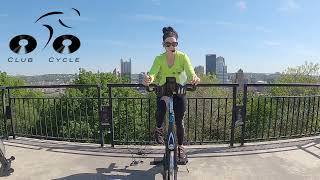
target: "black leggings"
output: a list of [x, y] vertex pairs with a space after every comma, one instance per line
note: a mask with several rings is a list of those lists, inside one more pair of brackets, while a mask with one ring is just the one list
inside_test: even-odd
[[[177, 133], [178, 145], [182, 145], [183, 144], [184, 136], [184, 121], [183, 121], [185, 110], [186, 112], [186, 99], [185, 95], [174, 95], [173, 98], [173, 108], [175, 116], [176, 132]], [[156, 118], [157, 126], [158, 128], [162, 127], [165, 117], [167, 108], [164, 100], [161, 100], [161, 97], [158, 97], [157, 100], [157, 105]]]

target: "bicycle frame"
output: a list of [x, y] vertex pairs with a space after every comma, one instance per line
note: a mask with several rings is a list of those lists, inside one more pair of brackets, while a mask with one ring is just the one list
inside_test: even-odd
[[170, 95], [168, 104], [169, 116], [169, 122], [167, 135], [166, 144], [166, 152], [164, 161], [164, 167], [165, 173], [167, 172], [170, 179], [176, 179], [178, 169], [177, 162], [177, 150], [176, 137], [173, 129], [175, 120], [173, 106], [173, 97], [171, 96]]
[[[166, 141], [165, 142], [165, 152], [163, 160], [164, 170], [164, 179], [177, 180], [178, 164], [177, 153], [177, 149], [176, 136], [173, 129], [175, 120], [173, 106], [173, 98], [174, 94], [179, 94], [184, 93], [189, 90], [190, 91], [194, 91], [196, 86], [192, 85], [192, 89], [187, 87], [191, 85], [185, 85], [184, 89], [179, 89], [181, 88], [176, 89], [177, 85], [175, 78], [169, 77], [167, 77], [166, 81], [166, 85], [164, 91], [161, 89], [155, 92], [162, 94], [162, 96], [168, 96], [170, 101], [166, 102], [167, 104], [169, 115], [169, 122]], [[151, 90], [150, 90], [148, 85], [147, 90], [149, 92], [155, 91], [155, 89]], [[158, 88], [156, 87], [160, 87], [156, 85], [152, 85], [152, 86]]]

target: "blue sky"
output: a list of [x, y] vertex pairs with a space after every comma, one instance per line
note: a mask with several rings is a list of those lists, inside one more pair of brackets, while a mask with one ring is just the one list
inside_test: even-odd
[[[266, 1], [250, 0], [195, 0], [83, 0], [40, 0], [16, 1], [2, 0], [0, 8], [0, 70], [13, 75], [18, 74], [28, 75], [54, 73], [77, 73], [80, 67], [93, 71], [110, 71], [119, 66], [120, 58], [127, 60], [131, 57], [133, 72], [136, 73], [149, 70], [155, 56], [163, 52], [161, 44], [162, 38], [162, 27], [169, 25], [173, 26], [179, 33], [179, 49], [189, 55], [194, 66], [205, 64], [205, 54], [214, 54], [225, 57], [229, 72], [234, 72], [241, 68], [246, 72], [261, 72], [265, 73], [282, 72], [288, 67], [300, 65], [307, 61], [320, 63], [320, 23], [318, 19], [319, 15], [320, 1], [316, 0], [270, 0]], [[29, 34], [37, 39], [38, 47], [32, 53], [25, 55], [17, 55], [11, 52], [8, 46], [10, 39], [19, 34]], [[61, 55], [55, 52], [52, 47], [53, 40], [63, 34], [74, 34], [81, 40], [81, 48], [72, 55]], [[80, 63], [49, 63], [47, 58], [52, 57], [63, 57], [80, 58]], [[8, 57], [34, 57], [34, 63], [8, 63]], [[41, 24], [49, 24], [53, 26], [54, 30], [53, 38], [47, 48], [43, 49], [48, 39], [48, 31]], [[61, 11], [66, 14], [53, 16], [43, 19], [39, 23], [35, 23], [36, 19], [49, 11]], [[66, 24], [73, 27], [73, 29], [63, 28], [58, 22], [59, 18]], [[80, 10], [82, 16], [78, 16], [70, 8], [76, 8]]]

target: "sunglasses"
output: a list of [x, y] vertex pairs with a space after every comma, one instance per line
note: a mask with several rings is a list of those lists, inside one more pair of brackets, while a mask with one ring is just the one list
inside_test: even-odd
[[172, 44], [173, 47], [177, 47], [178, 46], [178, 42], [174, 42], [170, 43], [171, 42], [165, 42], [164, 45], [166, 47], [170, 47]]

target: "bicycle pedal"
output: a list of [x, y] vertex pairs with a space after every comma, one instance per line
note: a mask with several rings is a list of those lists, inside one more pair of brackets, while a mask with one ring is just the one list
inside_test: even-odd
[[130, 165], [131, 166], [135, 166], [140, 162], [136, 161], [132, 161]]
[[10, 158], [11, 161], [15, 160], [15, 158], [16, 157], [12, 156]]

